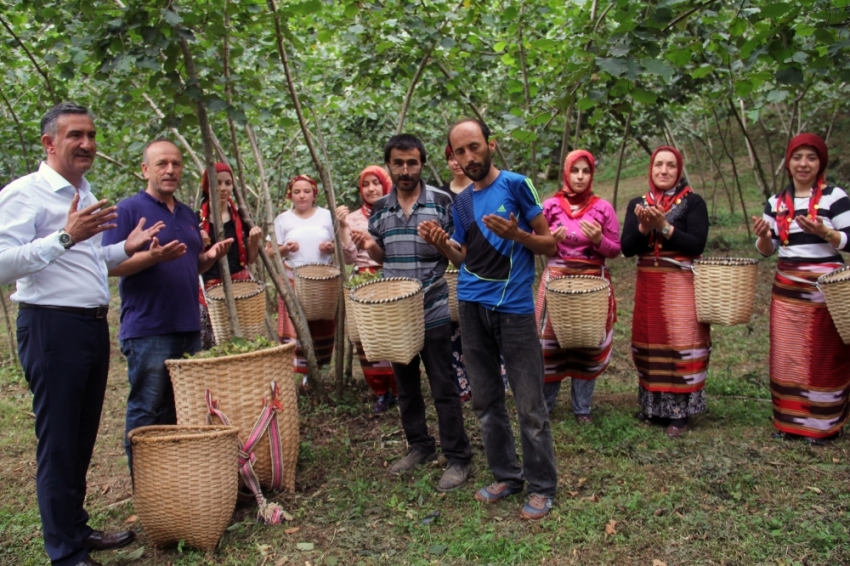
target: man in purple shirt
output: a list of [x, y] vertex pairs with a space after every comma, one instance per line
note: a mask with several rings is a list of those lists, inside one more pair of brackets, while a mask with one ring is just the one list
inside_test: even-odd
[[227, 239], [204, 251], [196, 214], [190, 207], [174, 198], [182, 176], [182, 154], [175, 144], [165, 139], [155, 139], [145, 147], [141, 169], [148, 182], [146, 189], [118, 204], [117, 228], [104, 237], [104, 242], [121, 241], [143, 216], [150, 222], [163, 221], [164, 226], [147, 250], [136, 253], [133, 257], [109, 271], [109, 276], [120, 276], [121, 313], [120, 348], [127, 359], [130, 388], [128, 399], [125, 429], [125, 447], [132, 474], [132, 453], [126, 434], [140, 426], [177, 423], [172, 386], [164, 361], [199, 351], [201, 346], [198, 292], [198, 275], [211, 267], [216, 260], [226, 254], [233, 240]]

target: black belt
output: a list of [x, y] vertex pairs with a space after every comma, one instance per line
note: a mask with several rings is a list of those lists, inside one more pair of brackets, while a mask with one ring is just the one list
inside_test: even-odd
[[105, 318], [107, 315], [109, 307], [108, 305], [103, 305], [96, 307], [88, 308], [64, 306], [44, 305], [25, 303], [21, 302], [18, 307], [21, 309], [45, 309], [71, 313], [96, 318]]

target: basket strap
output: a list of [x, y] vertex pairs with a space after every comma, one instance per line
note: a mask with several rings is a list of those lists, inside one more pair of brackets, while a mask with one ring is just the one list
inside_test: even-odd
[[[267, 524], [279, 524], [284, 519], [290, 520], [291, 516], [277, 503], [269, 503], [263, 495], [259, 480], [253, 469], [255, 458], [252, 448], [269, 426], [269, 422], [274, 422], [273, 432], [277, 439], [278, 449], [280, 444], [279, 434], [277, 432], [276, 408], [270, 408], [271, 403], [267, 403], [264, 398], [264, 408], [245, 445], [238, 438], [238, 467], [240, 475], [253, 494], [258, 504], [258, 520]], [[231, 426], [229, 418], [218, 408], [218, 401], [213, 399], [211, 391], [207, 389], [205, 395], [208, 410], [207, 421], [210, 425], [214, 416], [227, 426]], [[278, 450], [278, 461], [276, 466], [273, 448], [272, 463], [273, 479], [273, 489], [279, 489], [282, 475], [282, 451]], [[276, 397], [276, 384], [272, 381], [273, 395], [273, 401], [280, 405]]]
[[660, 256], [657, 259], [666, 261], [670, 263], [674, 264], [685, 270], [695, 271], [694, 270], [693, 264], [688, 264], [668, 257]]

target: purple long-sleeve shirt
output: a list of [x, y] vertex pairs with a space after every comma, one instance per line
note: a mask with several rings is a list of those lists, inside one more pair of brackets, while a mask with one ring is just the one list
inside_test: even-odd
[[[558, 196], [547, 199], [543, 204], [543, 213], [552, 231], [561, 226], [566, 227], [566, 237], [564, 241], [557, 244], [557, 255], [549, 259], [554, 261], [561, 260], [578, 259], [603, 260], [616, 257], [621, 251], [619, 232], [619, 225], [616, 213], [611, 204], [600, 198], [579, 218], [570, 218], [560, 205]], [[602, 226], [602, 239], [598, 247], [582, 233], [579, 220], [589, 221], [594, 220]]]

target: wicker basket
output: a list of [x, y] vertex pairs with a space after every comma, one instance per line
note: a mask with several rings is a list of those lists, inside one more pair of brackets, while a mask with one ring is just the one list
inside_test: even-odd
[[129, 434], [133, 455], [133, 492], [134, 508], [151, 543], [157, 547], [183, 541], [190, 546], [205, 550], [214, 550], [230, 521], [236, 504], [238, 483], [238, 428], [221, 426], [147, 426], [134, 429]]
[[[257, 337], [266, 335], [265, 316], [265, 283], [250, 280], [233, 281], [232, 285], [240, 327], [246, 340], [251, 340]], [[205, 291], [216, 344], [222, 344], [232, 338], [231, 330], [224, 293], [223, 284], [219, 283]]]
[[610, 283], [602, 277], [584, 275], [571, 275], [550, 279], [545, 286], [546, 304], [554, 332], [561, 348], [597, 348], [605, 338], [609, 304]]
[[850, 345], [850, 266], [841, 268], [819, 277], [817, 281], [818, 287], [823, 294], [831, 317], [844, 343]]
[[362, 345], [368, 361], [387, 361], [406, 364], [424, 348], [424, 294], [421, 283], [415, 279], [401, 278], [387, 278], [364, 283], [351, 290], [351, 299], [354, 304], [354, 312]]
[[345, 325], [349, 340], [353, 343], [358, 343], [361, 341], [354, 313], [355, 306], [350, 297], [350, 291], [354, 288], [346, 284], [344, 286], [344, 299], [346, 316]]
[[693, 261], [695, 299], [698, 322], [727, 326], [749, 323], [753, 312], [758, 266], [758, 260], [750, 258], [705, 257]]
[[303, 309], [307, 321], [324, 320], [332, 320], [336, 318], [340, 291], [340, 270], [334, 266], [323, 264], [307, 264], [294, 268], [295, 288], [295, 293]]
[[[246, 441], [261, 411], [263, 399], [269, 397], [271, 383], [275, 381], [280, 389], [279, 400], [283, 408], [278, 417], [283, 456], [283, 489], [293, 493], [295, 489], [295, 472], [299, 448], [299, 420], [293, 370], [294, 343], [250, 353], [206, 359], [178, 359], [165, 361], [173, 386], [178, 423], [188, 425], [206, 424], [207, 407], [204, 393], [209, 388], [214, 399], [219, 401], [219, 408], [241, 432], [240, 439]], [[262, 486], [269, 489], [272, 482], [271, 456], [266, 432], [260, 440], [255, 451], [254, 469]]]
[[457, 295], [457, 286], [459, 271], [454, 269], [447, 269], [444, 274], [444, 277], [448, 285], [448, 303], [451, 322], [459, 322], [458, 304]]

